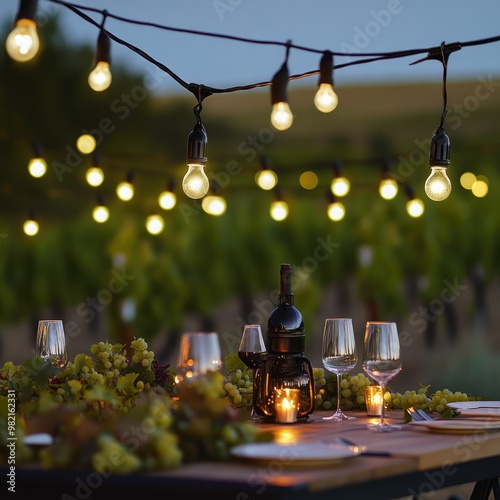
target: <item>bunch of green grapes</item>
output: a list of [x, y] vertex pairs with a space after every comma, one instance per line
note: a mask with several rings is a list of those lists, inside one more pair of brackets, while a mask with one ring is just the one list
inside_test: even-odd
[[[344, 410], [361, 409], [366, 409], [365, 396], [365, 387], [371, 385], [371, 381], [362, 372], [355, 375], [343, 374], [341, 382], [341, 407]], [[329, 374], [326, 378], [324, 369], [320, 368], [313, 368], [313, 372], [316, 388], [316, 393], [315, 408], [320, 409], [329, 410], [336, 407], [337, 403], [337, 376], [334, 374]]]
[[408, 390], [403, 393], [395, 393], [387, 391], [384, 395], [385, 404], [388, 408], [401, 409], [405, 410], [410, 407], [423, 410], [429, 413], [437, 412], [444, 417], [453, 417], [455, 413], [448, 405], [447, 403], [467, 401], [474, 401], [476, 398], [460, 391], [453, 392], [448, 389], [439, 390], [429, 396], [427, 393], [430, 386], [421, 386], [417, 391], [413, 390]]
[[[238, 421], [237, 413], [225, 396], [226, 392], [223, 388], [224, 382], [224, 377], [218, 373], [210, 373], [192, 380], [188, 379], [179, 384], [179, 399], [174, 407], [174, 426], [179, 437], [179, 445], [186, 461], [193, 461], [206, 459], [219, 460], [226, 460], [229, 456], [229, 450], [232, 446], [262, 439], [253, 423]], [[244, 375], [240, 372], [238, 380]]]
[[231, 371], [226, 378], [223, 388], [224, 388], [224, 392], [223, 396], [227, 398], [232, 405], [238, 408], [244, 408], [252, 406], [253, 390], [253, 374], [252, 370], [248, 368], [242, 369], [238, 368], [238, 369]]

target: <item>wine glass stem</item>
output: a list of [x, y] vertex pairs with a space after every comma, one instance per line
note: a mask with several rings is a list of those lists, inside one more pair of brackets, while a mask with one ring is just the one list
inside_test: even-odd
[[385, 391], [385, 384], [381, 384], [381, 410], [380, 421], [380, 425], [384, 425], [385, 424], [384, 419], [384, 413], [385, 401], [384, 397]]
[[341, 411], [340, 407], [341, 403], [341, 380], [342, 376], [341, 374], [337, 374], [337, 386], [338, 390], [337, 397], [337, 413], [340, 413]]

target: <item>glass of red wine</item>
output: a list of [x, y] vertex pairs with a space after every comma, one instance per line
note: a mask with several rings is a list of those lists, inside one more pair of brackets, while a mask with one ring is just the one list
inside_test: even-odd
[[[253, 376], [253, 380], [255, 383], [255, 373], [258, 366], [266, 357], [266, 349], [260, 325], [245, 325], [239, 347], [238, 351], [238, 355], [245, 365], [252, 370]], [[254, 404], [252, 404], [251, 417], [253, 419], [261, 418], [256, 413], [254, 409]], [[255, 384], [254, 382], [253, 393], [253, 401], [255, 401]]]

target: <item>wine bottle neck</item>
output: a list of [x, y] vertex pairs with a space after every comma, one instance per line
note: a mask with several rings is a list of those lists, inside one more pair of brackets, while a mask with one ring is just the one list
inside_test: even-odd
[[282, 265], [280, 271], [280, 292], [278, 300], [278, 306], [289, 305], [294, 305], [294, 296], [292, 292], [291, 279], [291, 265]]

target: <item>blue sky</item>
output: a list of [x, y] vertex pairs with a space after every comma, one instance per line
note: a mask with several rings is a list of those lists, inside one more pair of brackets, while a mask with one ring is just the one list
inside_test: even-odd
[[[166, 25], [267, 40], [285, 41], [291, 39], [293, 43], [317, 49], [337, 51], [381, 52], [435, 46], [444, 41], [450, 43], [500, 35], [500, 2], [492, 0], [439, 0], [364, 0], [345, 2], [326, 0], [159, 0], [77, 0], [77, 4], [101, 8], [124, 17]], [[241, 85], [270, 80], [283, 61], [285, 50], [281, 47], [256, 45], [191, 35], [168, 32], [159, 29], [136, 26], [108, 19], [105, 26], [116, 35], [137, 46], [170, 68], [186, 81], [221, 87]], [[384, 82], [440, 81], [441, 65], [435, 61], [409, 66], [419, 56], [367, 64], [338, 70], [335, 74], [336, 85], [361, 84], [367, 85]], [[448, 74], [450, 81], [500, 75], [500, 42], [465, 49], [451, 55]], [[39, 0], [39, 11], [45, 16], [60, 12], [69, 40], [96, 45], [97, 29], [64, 7], [56, 6], [46, 0]], [[292, 50], [289, 61], [290, 73], [295, 74], [317, 69], [320, 55]], [[126, 48], [112, 44], [112, 59], [128, 65], [137, 71], [146, 73], [151, 64]], [[0, 21], [3, 25], [16, 15], [18, 0], [2, 0], [0, 7]], [[159, 91], [184, 91], [165, 74]], [[292, 83], [316, 85], [316, 76]], [[347, 60], [339, 57], [334, 61], [339, 64]], [[99, 21], [99, 15], [89, 14]]]

